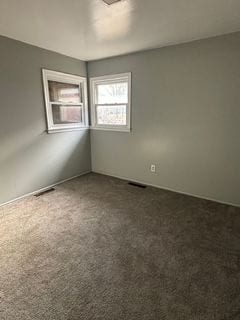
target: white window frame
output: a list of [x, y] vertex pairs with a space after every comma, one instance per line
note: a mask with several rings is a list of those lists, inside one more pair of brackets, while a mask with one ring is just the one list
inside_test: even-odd
[[[45, 103], [47, 123], [47, 132], [50, 133], [79, 130], [85, 129], [89, 128], [88, 119], [88, 112], [87, 89], [87, 78], [65, 73], [50, 70], [46, 69], [42, 69], [43, 83], [44, 89]], [[56, 124], [55, 125], [53, 121], [52, 108], [52, 104], [55, 104], [51, 102], [50, 103], [49, 89], [48, 85], [48, 81], [54, 81], [73, 84], [78, 84], [82, 89], [82, 102], [76, 105], [82, 105], [83, 119], [83, 123]], [[59, 104], [61, 103], [56, 103]]]
[[[100, 130], [120, 131], [129, 132], [131, 131], [131, 72], [128, 73], [116, 74], [90, 78], [90, 83], [91, 105], [91, 129]], [[127, 107], [126, 121], [126, 125], [108, 125], [104, 124], [102, 125], [97, 123], [96, 109], [99, 104], [96, 104], [96, 89], [97, 85], [102, 84], [106, 84], [120, 82], [122, 81], [127, 82], [128, 84], [128, 103], [126, 103]], [[114, 105], [123, 105], [123, 103], [117, 103]], [[108, 105], [113, 105], [112, 103]], [[109, 104], [105, 104], [103, 105], [107, 105]]]

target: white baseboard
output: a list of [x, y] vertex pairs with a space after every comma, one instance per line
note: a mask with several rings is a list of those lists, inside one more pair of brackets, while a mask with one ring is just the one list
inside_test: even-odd
[[32, 196], [40, 192], [42, 192], [48, 189], [63, 183], [76, 178], [82, 176], [91, 172], [90, 170], [66, 179], [60, 181], [50, 185], [34, 191], [26, 194], [22, 196], [18, 197], [6, 202], [0, 204], [0, 207], [10, 204], [16, 201], [27, 197]]
[[108, 176], [117, 178], [122, 180], [135, 182], [160, 189], [178, 193], [185, 195], [194, 197], [200, 199], [204, 199], [210, 201], [216, 202], [222, 204], [228, 205], [236, 207], [240, 207], [240, 205], [231, 203], [229, 202], [225, 202], [210, 198], [198, 196], [190, 193], [184, 192], [166, 187], [153, 184], [147, 183], [145, 181], [133, 179], [130, 178], [108, 173], [104, 171], [99, 170], [97, 171], [93, 171], [89, 170], [80, 174], [60, 181], [53, 184], [24, 195], [13, 199], [9, 201], [0, 204], [0, 207], [12, 203], [16, 201], [36, 194], [40, 192], [42, 192], [50, 188], [68, 181], [92, 172]]
[[110, 174], [104, 171], [99, 170], [97, 171], [92, 171], [92, 172], [108, 176], [116, 178], [123, 180], [134, 182], [157, 188], [185, 195], [197, 198], [219, 203], [221, 204], [228, 205], [236, 207], [240, 207], [240, 205], [228, 202], [226, 202], [218, 200], [211, 198], [200, 196], [193, 194], [177, 190], [166, 187], [148, 183], [144, 181], [140, 180], [132, 179], [128, 177], [119, 176], [114, 174]]

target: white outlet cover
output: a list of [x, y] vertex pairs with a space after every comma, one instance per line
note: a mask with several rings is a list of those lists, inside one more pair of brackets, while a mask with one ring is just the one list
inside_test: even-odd
[[156, 165], [151, 165], [151, 172], [156, 172]]

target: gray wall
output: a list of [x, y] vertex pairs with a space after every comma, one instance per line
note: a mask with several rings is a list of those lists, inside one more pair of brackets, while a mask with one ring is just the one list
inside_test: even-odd
[[90, 153], [90, 139], [88, 130], [62, 133], [47, 134], [41, 74], [41, 68], [44, 68], [86, 76], [86, 66], [84, 62], [15, 41], [4, 37], [0, 37], [0, 204], [38, 189], [82, 173], [89, 170], [91, 166]]
[[[93, 171], [119, 176], [199, 196], [240, 205], [240, 57], [240, 32], [230, 35], [134, 54], [88, 63], [89, 76], [97, 76], [132, 71], [132, 133], [125, 133], [91, 130], [92, 165]], [[157, 164], [157, 169], [156, 175], [150, 172], [150, 164]]]

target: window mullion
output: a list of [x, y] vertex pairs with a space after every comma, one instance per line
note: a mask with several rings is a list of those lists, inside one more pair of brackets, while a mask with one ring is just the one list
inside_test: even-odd
[[55, 105], [70, 106], [83, 106], [83, 103], [72, 103], [66, 102], [68, 103], [60, 102], [50, 102], [51, 105]]
[[126, 105], [127, 107], [128, 103], [124, 102], [125, 103], [107, 103], [101, 104], [95, 103], [96, 106], [119, 106]]

